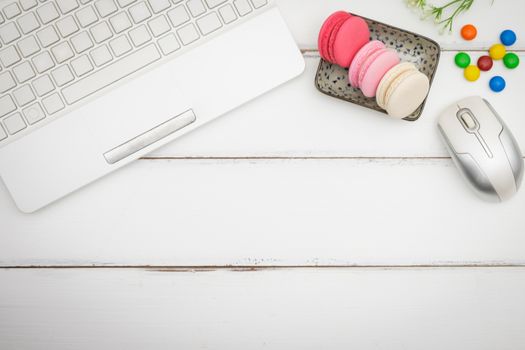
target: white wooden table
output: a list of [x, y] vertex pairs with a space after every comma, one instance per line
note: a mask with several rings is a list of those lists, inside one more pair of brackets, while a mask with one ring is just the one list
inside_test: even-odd
[[[305, 56], [307, 68], [301, 77], [46, 209], [32, 215], [19, 214], [2, 184], [0, 197], [0, 349], [389, 349], [525, 349], [525, 189], [509, 202], [498, 205], [482, 202], [465, 186], [441, 144], [435, 126], [438, 112], [457, 99], [476, 94], [486, 97], [500, 111], [525, 151], [525, 116], [521, 107], [525, 91], [525, 3], [517, 0], [477, 0], [471, 11], [458, 19], [455, 34], [463, 23], [473, 22], [479, 29], [479, 39], [467, 44], [457, 34], [440, 36], [433, 23], [420, 21], [401, 1], [339, 0], [279, 0], [280, 8]], [[429, 36], [440, 42], [444, 51], [423, 117], [415, 123], [388, 120], [375, 113], [322, 95], [314, 89], [313, 79], [319, 58], [316, 48], [317, 31], [326, 15], [341, 8]], [[491, 73], [502, 72], [509, 87], [501, 94], [490, 93], [486, 83], [492, 74], [484, 74], [478, 83], [467, 83], [452, 62], [456, 50], [470, 50], [474, 58], [496, 41], [500, 32], [508, 27], [517, 31], [519, 40], [514, 47], [522, 59], [522, 67], [509, 73], [498, 61]]]

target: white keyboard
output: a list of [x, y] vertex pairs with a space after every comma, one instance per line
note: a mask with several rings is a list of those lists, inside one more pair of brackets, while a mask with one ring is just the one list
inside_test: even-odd
[[268, 4], [266, 0], [21, 0], [4, 6], [0, 14], [0, 146], [17, 136], [22, 136], [34, 129], [45, 120], [49, 120], [94, 93], [159, 61], [168, 60], [170, 56], [191, 48], [202, 39], [254, 14]]

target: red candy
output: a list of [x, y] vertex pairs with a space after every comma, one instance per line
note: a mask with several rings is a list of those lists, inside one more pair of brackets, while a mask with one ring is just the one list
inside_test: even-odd
[[478, 68], [482, 71], [488, 71], [492, 68], [493, 64], [493, 61], [491, 57], [486, 55], [479, 57], [477, 64]]

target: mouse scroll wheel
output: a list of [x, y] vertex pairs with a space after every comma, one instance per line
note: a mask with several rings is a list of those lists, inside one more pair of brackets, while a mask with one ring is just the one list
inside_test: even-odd
[[475, 118], [469, 109], [461, 109], [457, 114], [458, 118], [466, 129], [472, 131], [476, 130], [478, 126]]

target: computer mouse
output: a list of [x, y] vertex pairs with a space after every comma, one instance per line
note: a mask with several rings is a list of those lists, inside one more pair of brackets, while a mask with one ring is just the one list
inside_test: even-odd
[[488, 201], [499, 202], [509, 199], [517, 192], [521, 184], [524, 170], [524, 164], [521, 151], [516, 140], [502, 119], [488, 101], [478, 96], [473, 96], [460, 100], [448, 108], [439, 116], [438, 127], [448, 150], [454, 162], [464, 177], [479, 196]]

